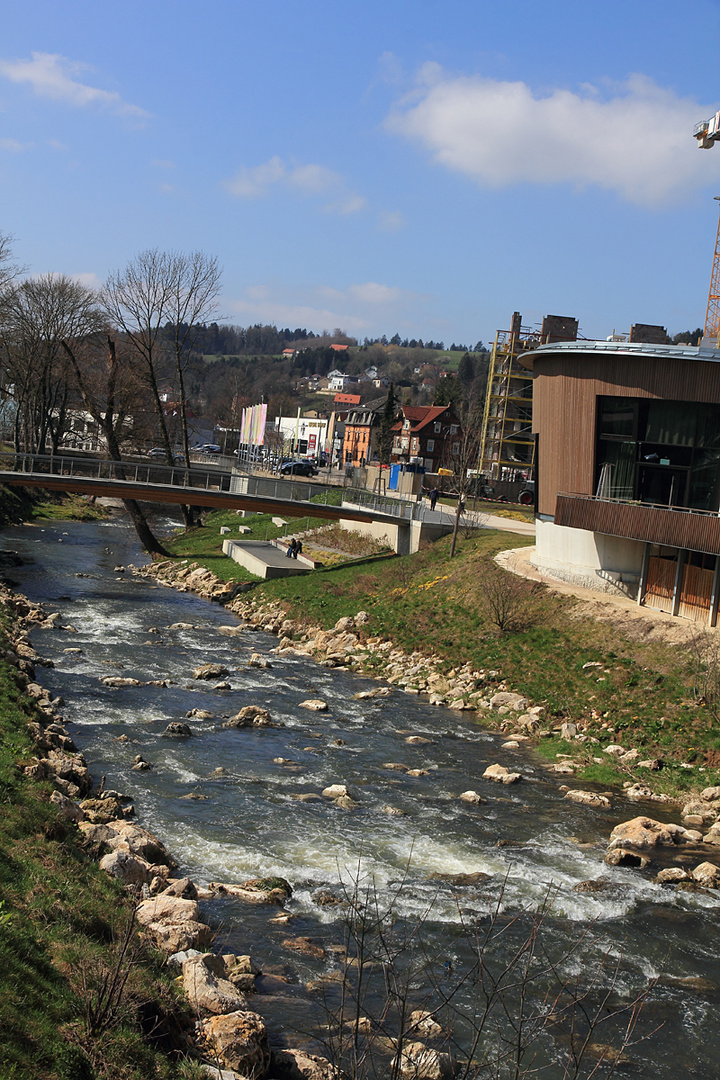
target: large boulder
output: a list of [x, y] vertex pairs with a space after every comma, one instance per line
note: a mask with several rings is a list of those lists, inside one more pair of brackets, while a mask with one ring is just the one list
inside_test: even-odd
[[611, 804], [609, 799], [605, 796], [595, 792], [577, 789], [575, 790], [569, 790], [565, 795], [565, 799], [572, 801], [579, 804], [589, 806], [595, 808], [609, 808]]
[[498, 783], [507, 784], [516, 783], [522, 779], [521, 773], [511, 772], [505, 767], [499, 764], [494, 764], [486, 768], [483, 774], [483, 779], [488, 779]]
[[165, 894], [142, 902], [138, 905], [136, 912], [136, 919], [140, 925], [149, 925], [155, 922], [177, 923], [192, 920], [197, 920], [199, 916], [199, 907], [196, 901]]
[[490, 700], [490, 705], [492, 709], [497, 710], [503, 707], [521, 712], [528, 706], [527, 698], [520, 694], [509, 692], [497, 692]]
[[704, 887], [716, 889], [720, 888], [720, 868], [709, 862], [703, 862], [694, 868], [692, 872], [692, 878], [695, 883]]
[[457, 1070], [451, 1054], [427, 1046], [421, 1042], [407, 1042], [403, 1046], [397, 1063], [402, 1080], [452, 1080]]
[[71, 797], [77, 794], [84, 795], [90, 792], [93, 783], [83, 755], [78, 753], [68, 753], [62, 750], [51, 749], [41, 761], [46, 770], [46, 774], [56, 781], [64, 782], [78, 791], [67, 790], [63, 785], [58, 785], [63, 792]]
[[115, 850], [104, 856], [99, 863], [100, 869], [117, 878], [125, 885], [139, 885], [148, 884], [157, 875], [152, 865], [141, 858], [123, 850]]
[[267, 1075], [270, 1065], [270, 1053], [268, 1035], [263, 1019], [257, 1013], [246, 1011], [237, 1011], [211, 1017], [199, 1022], [197, 1032], [210, 1057], [226, 1067], [234, 1070], [249, 1080], [261, 1080]]
[[116, 838], [108, 839], [109, 847], [118, 848], [122, 844], [126, 845], [131, 853], [149, 862], [162, 864], [172, 869], [176, 868], [177, 864], [161, 842], [151, 833], [135, 823], [127, 820], [114, 820], [109, 827], [114, 831]]
[[299, 703], [299, 707], [305, 708], [312, 711], [322, 712], [327, 711], [328, 707], [327, 703], [321, 699], [309, 699]]
[[225, 978], [225, 964], [221, 957], [211, 953], [187, 959], [182, 966], [183, 987], [193, 1009], [199, 1016], [205, 1013], [220, 1014], [247, 1009], [247, 1000], [232, 983]]
[[341, 1074], [337, 1067], [324, 1057], [311, 1054], [301, 1049], [287, 1048], [273, 1049], [271, 1057], [272, 1065], [272, 1076], [278, 1080], [336, 1080]]
[[53, 791], [50, 797], [50, 801], [56, 808], [60, 816], [63, 820], [78, 823], [83, 821], [85, 816], [80, 806], [73, 800], [64, 795], [58, 791]]
[[195, 669], [192, 676], [196, 680], [212, 680], [218, 678], [224, 678], [229, 674], [229, 670], [225, 666], [218, 664], [208, 663]]
[[136, 910], [136, 917], [139, 924], [144, 927], [161, 949], [170, 954], [190, 949], [202, 948], [210, 943], [213, 935], [210, 927], [198, 921], [199, 908], [195, 901], [175, 897], [162, 894], [139, 904]]
[[350, 797], [350, 792], [345, 784], [333, 784], [326, 787], [321, 793], [323, 797], [331, 799]]
[[250, 705], [242, 708], [239, 713], [229, 719], [223, 726], [227, 728], [238, 728], [254, 726], [259, 727], [266, 726], [270, 726], [272, 722], [271, 716], [268, 710], [259, 706], [254, 705]]
[[695, 836], [682, 826], [660, 822], [645, 816], [639, 816], [615, 826], [610, 836], [609, 850], [618, 849], [629, 849], [637, 851], [645, 851], [662, 846], [672, 846], [692, 840]]

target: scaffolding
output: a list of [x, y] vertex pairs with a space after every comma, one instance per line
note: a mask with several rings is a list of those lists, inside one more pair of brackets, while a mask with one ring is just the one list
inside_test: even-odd
[[480, 472], [488, 479], [497, 480], [522, 478], [527, 480], [533, 478], [535, 443], [532, 431], [532, 373], [520, 363], [520, 356], [540, 343], [541, 333], [521, 327], [521, 315], [515, 311], [510, 330], [497, 332], [491, 354], [483, 419], [480, 458]]
[[[510, 330], [497, 332], [491, 355], [483, 419], [479, 467], [481, 474], [489, 480], [534, 480], [535, 460], [535, 441], [532, 429], [533, 374], [522, 362], [523, 355], [541, 344], [563, 341], [576, 341], [578, 334], [578, 321], [571, 316], [545, 315], [540, 330], [532, 330], [521, 326], [521, 314], [514, 311]], [[647, 332], [664, 328], [644, 327]]]

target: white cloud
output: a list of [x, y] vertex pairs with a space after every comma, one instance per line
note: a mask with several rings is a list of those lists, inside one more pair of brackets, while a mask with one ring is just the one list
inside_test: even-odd
[[327, 199], [321, 208], [327, 212], [345, 215], [360, 212], [368, 205], [364, 197], [350, 190], [343, 176], [319, 164], [287, 164], [277, 155], [266, 162], [253, 167], [243, 166], [224, 186], [229, 193], [239, 198], [252, 199], [267, 196], [275, 185], [296, 192], [305, 197]]
[[33, 143], [23, 143], [11, 138], [0, 138], [0, 151], [6, 151], [12, 153], [20, 153], [32, 147]]
[[103, 282], [95, 272], [86, 272], [85, 273], [71, 274], [70, 277], [79, 284], [87, 288], [95, 290], [99, 290], [103, 287]]
[[378, 224], [381, 231], [392, 233], [396, 232], [405, 227], [406, 221], [401, 211], [386, 211], [381, 214], [379, 218]]
[[374, 282], [366, 282], [366, 283], [350, 286], [347, 291], [347, 295], [353, 299], [363, 303], [371, 305], [395, 303], [408, 298], [414, 298], [414, 294], [398, 287], [393, 287]]
[[344, 290], [325, 285], [305, 287], [293, 287], [280, 282], [248, 286], [241, 298], [228, 301], [227, 307], [243, 322], [260, 322], [292, 327], [303, 326], [318, 332], [327, 327], [341, 327], [353, 335], [381, 332], [391, 326], [395, 329], [412, 325], [420, 311], [425, 312], [429, 298], [404, 289], [375, 282], [368, 282], [351, 285]]
[[98, 105], [120, 115], [142, 119], [150, 115], [142, 109], [123, 100], [117, 92], [105, 90], [82, 83], [75, 77], [87, 69], [87, 65], [67, 59], [58, 54], [32, 52], [30, 60], [0, 60], [0, 75], [16, 83], [29, 83], [37, 96], [60, 101], [78, 107]]
[[595, 87], [583, 86], [579, 93], [561, 89], [537, 96], [525, 82], [503, 82], [479, 77], [448, 77], [432, 63], [421, 70], [416, 91], [397, 104], [385, 122], [387, 130], [418, 142], [429, 150], [437, 163], [469, 176], [484, 186], [501, 187], [521, 183], [595, 185], [615, 192], [627, 201], [641, 205], [658, 205], [678, 200], [693, 189], [720, 177], [720, 153], [713, 163], [691, 138], [694, 124], [715, 112], [718, 104], [702, 105], [657, 85], [652, 79], [636, 74], [606, 97]]

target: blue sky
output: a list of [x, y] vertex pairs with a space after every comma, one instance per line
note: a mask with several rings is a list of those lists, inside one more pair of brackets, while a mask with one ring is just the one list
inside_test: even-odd
[[473, 344], [508, 326], [513, 309], [532, 327], [546, 313], [575, 315], [587, 337], [604, 337], [638, 322], [661, 323], [673, 333], [704, 322], [720, 191], [720, 146], [698, 150], [691, 127], [720, 108], [720, 0], [604, 0], [603, 4], [560, 0], [365, 0], [354, 3], [324, 0], [116, 0], [6, 0], [0, 11], [0, 231], [12, 233], [16, 257], [32, 273], [63, 272], [97, 284], [144, 248], [203, 250], [217, 256], [224, 269], [221, 314], [234, 323], [270, 322], [319, 330], [341, 327], [361, 338], [386, 333]]

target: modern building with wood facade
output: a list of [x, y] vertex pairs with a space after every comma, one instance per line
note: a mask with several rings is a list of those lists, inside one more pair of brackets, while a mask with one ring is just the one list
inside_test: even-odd
[[602, 591], [621, 591], [645, 605], [698, 621], [716, 624], [720, 581], [720, 349], [613, 341], [576, 341], [542, 345], [522, 358], [533, 374], [533, 428], [536, 439], [536, 565], [558, 578]]

